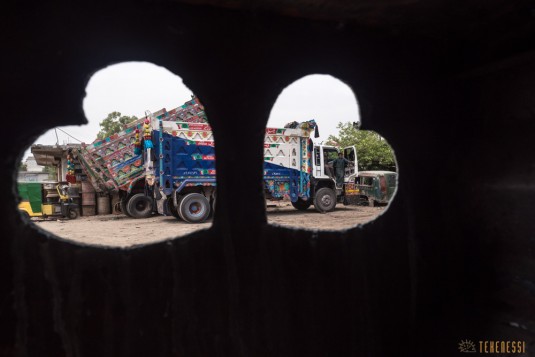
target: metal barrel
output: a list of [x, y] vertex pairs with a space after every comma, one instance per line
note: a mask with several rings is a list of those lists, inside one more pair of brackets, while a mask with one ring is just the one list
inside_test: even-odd
[[99, 215], [106, 214], [110, 214], [111, 212], [110, 200], [109, 196], [103, 196], [97, 198], [97, 210]]
[[94, 193], [95, 191], [95, 189], [91, 183], [92, 182], [86, 181], [82, 181], [81, 188], [82, 186], [82, 193]]
[[95, 210], [95, 206], [93, 205], [85, 205], [83, 206], [82, 207], [82, 215], [85, 216], [92, 216], [96, 214]]
[[82, 205], [85, 206], [95, 206], [96, 202], [95, 201], [95, 194], [93, 191], [92, 193], [86, 192], [82, 192]]

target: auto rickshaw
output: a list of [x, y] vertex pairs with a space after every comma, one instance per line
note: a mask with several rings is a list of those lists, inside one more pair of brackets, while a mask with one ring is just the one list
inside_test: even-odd
[[57, 196], [52, 194], [52, 198], [48, 197], [43, 183], [31, 182], [26, 183], [18, 182], [18, 191], [22, 200], [19, 204], [19, 210], [27, 217], [60, 217], [68, 219], [76, 219], [78, 216], [78, 205], [71, 199], [67, 193], [68, 185], [56, 184]]

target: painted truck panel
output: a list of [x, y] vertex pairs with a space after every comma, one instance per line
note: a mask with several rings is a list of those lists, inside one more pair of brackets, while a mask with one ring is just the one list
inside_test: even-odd
[[195, 125], [206, 125], [207, 119], [202, 105], [196, 96], [180, 106], [169, 111], [164, 108], [152, 114], [147, 112], [145, 117], [130, 123], [125, 129], [102, 140], [96, 140], [92, 143], [84, 146], [79, 150], [73, 150], [80, 162], [84, 172], [98, 192], [129, 191], [135, 182], [144, 178], [145, 172], [142, 153], [136, 153], [136, 131], [142, 130], [144, 120], [148, 117], [170, 121], [182, 121], [184, 129], [191, 125], [196, 128]]
[[[208, 142], [203, 134], [183, 131], [174, 131], [174, 134], [162, 133], [158, 130], [153, 130], [152, 135], [153, 144], [161, 141], [162, 145], [154, 145], [155, 154], [154, 169], [157, 179], [156, 181], [163, 190], [165, 194], [169, 195], [172, 189], [178, 189], [178, 192], [187, 185], [200, 184], [209, 184], [216, 186], [215, 154], [213, 142]], [[197, 141], [194, 139], [201, 139]]]

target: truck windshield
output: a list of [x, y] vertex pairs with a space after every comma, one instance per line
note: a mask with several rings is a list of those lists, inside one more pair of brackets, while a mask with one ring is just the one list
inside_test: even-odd
[[334, 160], [338, 158], [338, 152], [336, 149], [332, 148], [324, 148], [324, 152], [325, 158], [326, 163], [327, 163]]

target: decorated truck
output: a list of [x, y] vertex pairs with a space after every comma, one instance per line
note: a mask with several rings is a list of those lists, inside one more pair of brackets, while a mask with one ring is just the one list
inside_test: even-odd
[[[147, 217], [155, 212], [172, 215], [187, 222], [196, 223], [205, 221], [214, 209], [217, 192], [213, 135], [201, 105], [197, 98], [193, 98], [183, 106], [168, 112], [164, 109], [143, 118], [122, 132], [81, 150], [82, 162], [97, 187], [105, 191], [117, 190], [121, 198], [121, 209], [125, 214], [137, 218]], [[320, 212], [331, 212], [339, 201], [349, 205], [358, 199], [358, 190], [355, 186], [357, 162], [355, 147], [344, 148], [344, 156], [350, 161], [345, 170], [344, 184], [337, 186], [330, 162], [338, 157], [339, 149], [333, 146], [315, 145], [310, 135], [318, 130], [314, 120], [301, 123], [293, 122], [282, 128], [266, 128], [264, 147], [264, 183], [266, 199], [278, 200], [287, 198], [297, 210], [306, 210], [312, 205]]]
[[[143, 145], [146, 138], [150, 138], [151, 133], [150, 122], [151, 118], [159, 118], [163, 115], [165, 120], [182, 122], [183, 126], [200, 124], [205, 125], [207, 121], [203, 106], [196, 97], [192, 95], [192, 99], [180, 106], [170, 111], [163, 109], [155, 113], [146, 112], [144, 117], [131, 123], [121, 131], [101, 140], [96, 140], [88, 145], [84, 145], [79, 149], [73, 149], [73, 154], [78, 160], [87, 178], [92, 184], [98, 194], [118, 194], [120, 201], [120, 210], [126, 215], [137, 218], [149, 217], [153, 210], [153, 203], [147, 199], [149, 193], [146, 178], [147, 167], [152, 161], [144, 159], [144, 153], [148, 150]], [[188, 135], [188, 130], [184, 130], [184, 135]]]
[[352, 146], [343, 149], [344, 157], [350, 162], [345, 169], [343, 184], [337, 186], [332, 162], [337, 159], [340, 151], [337, 147], [325, 145], [314, 144], [310, 137], [313, 130], [317, 133], [317, 127], [315, 121], [311, 121], [300, 123], [295, 122], [288, 124], [283, 128], [267, 128], [264, 143], [264, 181], [266, 198], [276, 199], [287, 198], [297, 210], [306, 210], [313, 204], [316, 210], [323, 213], [333, 211], [337, 203], [351, 204], [356, 203], [358, 196], [358, 190], [355, 185], [355, 179], [358, 174], [357, 167], [356, 148]]

